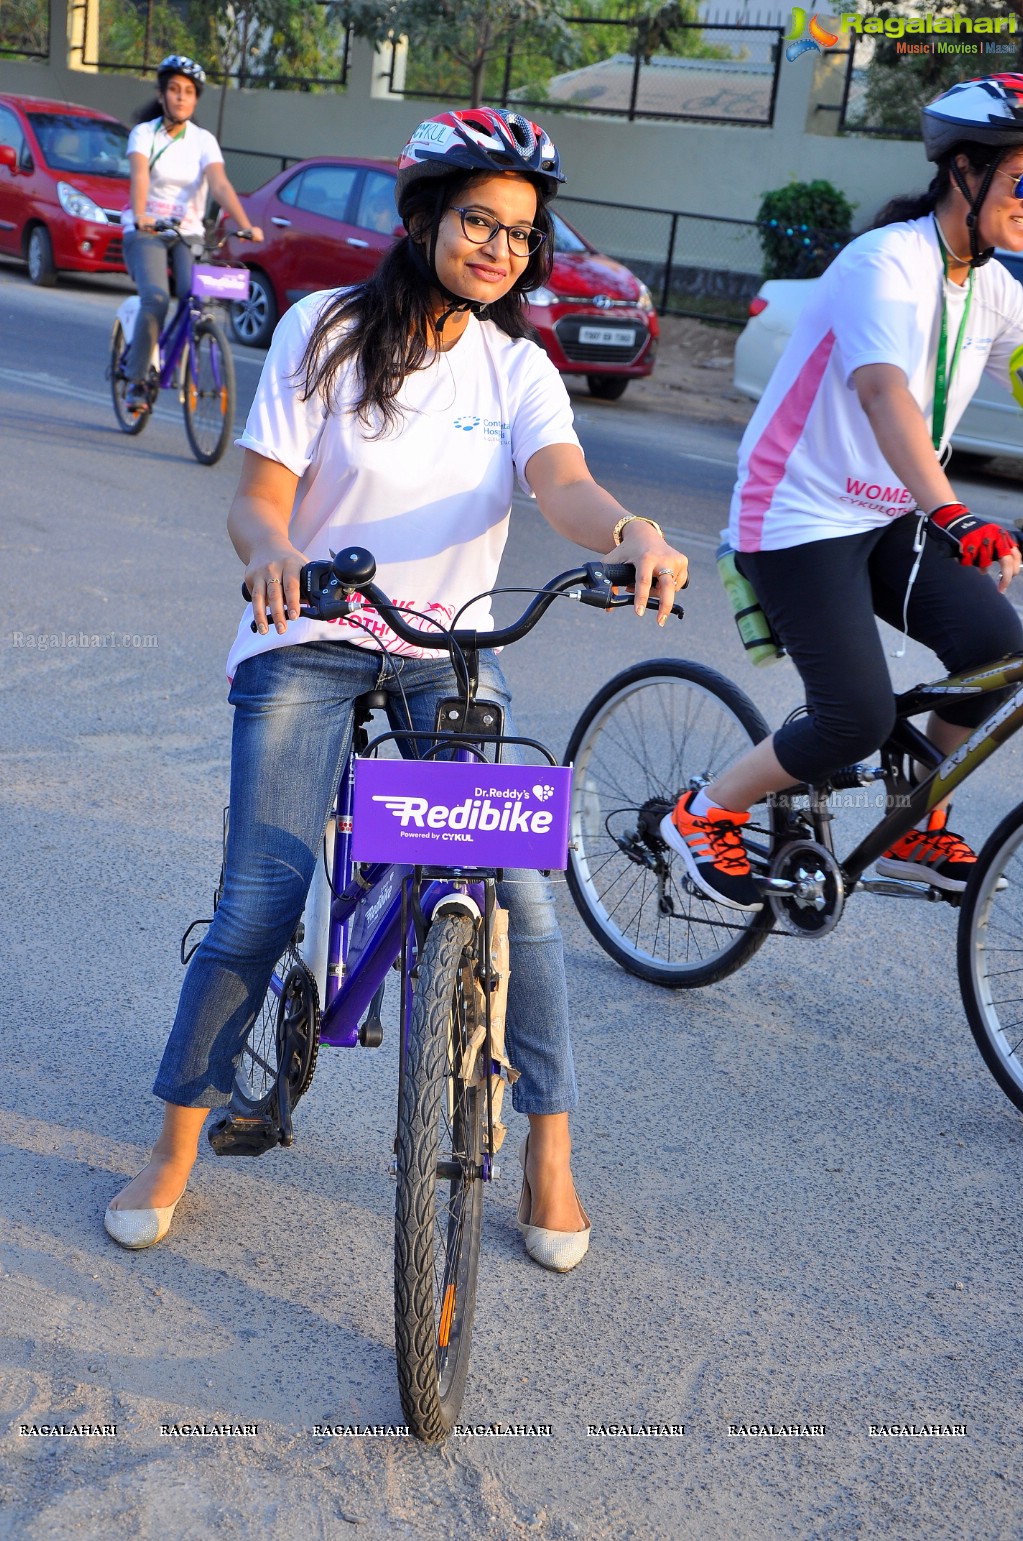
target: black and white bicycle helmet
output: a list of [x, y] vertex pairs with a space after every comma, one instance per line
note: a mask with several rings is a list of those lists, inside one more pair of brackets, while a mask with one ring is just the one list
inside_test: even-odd
[[1023, 73], [1001, 73], [957, 83], [922, 109], [922, 123], [925, 148], [928, 159], [935, 162], [963, 141], [1005, 147], [1023, 144]]
[[927, 158], [934, 163], [948, 156], [957, 148], [968, 144], [994, 147], [997, 152], [986, 167], [976, 194], [971, 193], [963, 173], [952, 160], [948, 172], [969, 206], [966, 221], [969, 232], [972, 268], [981, 266], [993, 256], [994, 247], [981, 248], [978, 228], [979, 214], [1002, 156], [1012, 147], [1023, 147], [1023, 73], [1004, 72], [961, 82], [950, 88], [922, 109], [922, 128]]
[[399, 157], [396, 196], [399, 211], [405, 190], [424, 179], [447, 175], [454, 171], [476, 171], [482, 173], [517, 172], [537, 177], [547, 198], [553, 198], [564, 179], [557, 149], [541, 126], [514, 112], [486, 107], [447, 111], [419, 124]]
[[187, 56], [172, 54], [165, 57], [157, 68], [157, 81], [160, 91], [164, 90], [169, 80], [176, 75], [181, 75], [193, 81], [197, 95], [201, 94], [206, 78], [205, 71], [197, 62]]

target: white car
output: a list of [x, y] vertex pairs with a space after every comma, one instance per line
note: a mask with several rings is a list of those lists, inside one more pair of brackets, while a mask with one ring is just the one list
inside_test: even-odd
[[[768, 280], [749, 304], [750, 317], [736, 344], [734, 366], [734, 386], [740, 392], [758, 401], [788, 340], [815, 279], [805, 280]], [[952, 445], [955, 451], [981, 456], [1012, 455], [1023, 457], [1023, 414], [1011, 395], [985, 375], [973, 400], [967, 408], [953, 436]], [[1023, 255], [999, 252], [997, 257], [1018, 280], [1023, 282]]]

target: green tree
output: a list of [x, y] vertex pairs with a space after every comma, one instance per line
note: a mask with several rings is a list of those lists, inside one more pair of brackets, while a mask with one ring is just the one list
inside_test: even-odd
[[[875, 41], [872, 59], [866, 70], [865, 87], [861, 107], [849, 117], [848, 128], [860, 127], [896, 137], [920, 138], [920, 110], [927, 102], [961, 79], [1021, 68], [1020, 46], [1023, 30], [1013, 35], [1005, 31], [991, 41], [1015, 44], [1015, 53], [946, 54], [932, 51], [918, 54], [899, 53], [897, 40], [879, 36]], [[955, 5], [942, 0], [935, 6], [932, 0], [909, 0], [896, 6], [885, 0], [868, 0], [862, 14], [881, 18], [965, 15], [970, 18], [1020, 16], [1020, 0], [956, 0]], [[925, 41], [929, 39], [910, 35], [910, 41]], [[960, 32], [958, 41], [968, 41], [968, 35]], [[931, 42], [940, 35], [931, 33]]]
[[479, 105], [487, 94], [488, 69], [503, 65], [510, 47], [540, 52], [548, 62], [549, 70], [565, 67], [575, 62], [579, 50], [571, 29], [546, 0], [389, 0], [342, 0], [337, 9], [356, 35], [376, 43], [407, 36], [412, 59], [420, 52], [440, 68], [431, 72], [432, 83], [439, 93], [454, 94], [468, 86], [470, 105]]
[[0, 0], [0, 50], [16, 56], [20, 54], [31, 56], [46, 55], [49, 35], [49, 0]]

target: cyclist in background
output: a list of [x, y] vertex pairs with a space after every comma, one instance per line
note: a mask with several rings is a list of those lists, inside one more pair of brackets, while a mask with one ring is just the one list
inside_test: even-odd
[[[547, 281], [553, 257], [553, 225], [546, 206], [563, 179], [557, 150], [542, 128], [515, 114], [482, 108], [444, 113], [420, 125], [400, 157], [395, 198], [406, 232], [365, 285], [310, 295], [289, 310], [277, 328], [241, 443], [247, 452], [228, 526], [253, 598], [228, 659], [235, 715], [225, 888], [213, 922], [191, 963], [154, 1092], [166, 1102], [163, 1130], [147, 1167], [111, 1202], [105, 1226], [122, 1246], [149, 1246], [165, 1233], [194, 1161], [207, 1111], [230, 1101], [237, 1059], [271, 976], [301, 913], [352, 732], [354, 699], [369, 689], [386, 689], [395, 703], [394, 725], [432, 733], [438, 698], [460, 693], [459, 679], [431, 621], [492, 630], [489, 599], [469, 603], [494, 586], [507, 536], [514, 483], [535, 495], [546, 520], [567, 539], [634, 564], [640, 614], [655, 581], [662, 624], [688, 567], [652, 521], [624, 510], [589, 474], [574, 430], [569, 399], [560, 375], [531, 337], [523, 297]], [[508, 1055], [521, 1073], [513, 1089], [514, 1106], [530, 1118], [519, 1216], [528, 1255], [543, 1267], [567, 1272], [587, 1251], [590, 1226], [571, 1179], [569, 1113], [577, 1104], [562, 945], [549, 885], [539, 874], [519, 870], [498, 885], [512, 945], [507, 1028]], [[377, 583], [423, 629], [423, 648], [401, 642], [372, 610], [329, 624], [298, 618], [300, 568], [348, 542], [370, 548], [377, 560]], [[509, 693], [494, 652], [480, 654], [480, 696], [507, 705]]]
[[[139, 293], [140, 305], [126, 366], [130, 381], [125, 405], [133, 411], [148, 411], [148, 400], [144, 384], [153, 352], [169, 306], [168, 244], [153, 232], [156, 220], [176, 219], [181, 236], [202, 239], [207, 190], [242, 229], [249, 228], [245, 212], [225, 172], [222, 153], [214, 136], [191, 121], [205, 82], [205, 71], [190, 58], [175, 54], [163, 59], [156, 74], [161, 117], [135, 125], [126, 144], [130, 171], [130, 204], [123, 217], [125, 263]], [[193, 259], [188, 239], [172, 243], [170, 253], [177, 296], [188, 294]], [[252, 240], [262, 241], [262, 230], [251, 228]]]
[[[942, 467], [950, 438], [986, 367], [1007, 387], [1023, 355], [1023, 288], [992, 256], [996, 247], [1023, 252], [1023, 74], [1002, 74], [958, 84], [922, 110], [925, 151], [938, 170], [925, 194], [889, 203], [874, 228], [845, 247], [816, 285], [741, 442], [728, 534], [739, 564], [807, 688], [807, 713], [788, 722], [709, 785], [682, 798], [660, 829], [701, 890], [725, 906], [752, 912], [763, 907], [740, 836], [752, 803], [798, 782], [819, 784], [835, 771], [874, 752], [895, 726], [894, 697], [875, 614], [932, 648], [953, 674], [1023, 648], [1023, 626], [1005, 591], [1020, 567], [1020, 552], [1006, 531], [973, 515], [958, 499]], [[879, 859], [876, 871], [960, 893], [976, 859], [967, 842], [947, 828], [948, 806], [941, 806]], [[953, 752], [994, 708], [991, 695], [931, 715], [926, 732], [943, 756]], [[998, 588], [981, 570], [998, 563]]]

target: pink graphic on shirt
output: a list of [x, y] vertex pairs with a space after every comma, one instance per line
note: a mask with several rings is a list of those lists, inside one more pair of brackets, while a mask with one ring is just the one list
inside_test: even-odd
[[438, 649], [444, 650], [446, 633], [454, 617], [454, 607], [438, 602], [424, 602], [413, 599], [396, 599], [393, 604], [405, 613], [405, 618], [411, 627], [424, 633], [424, 645], [420, 647], [399, 639], [384, 619], [374, 608], [365, 604], [350, 616], [335, 619], [331, 623], [353, 633], [347, 640], [368, 647], [376, 647], [388, 653], [421, 658], [429, 656]]
[[756, 551], [761, 549], [764, 521], [775, 491], [785, 473], [789, 457], [803, 431], [835, 343], [835, 334], [829, 330], [810, 354], [758, 440], [749, 458], [746, 480], [740, 498], [738, 547], [740, 551]]

